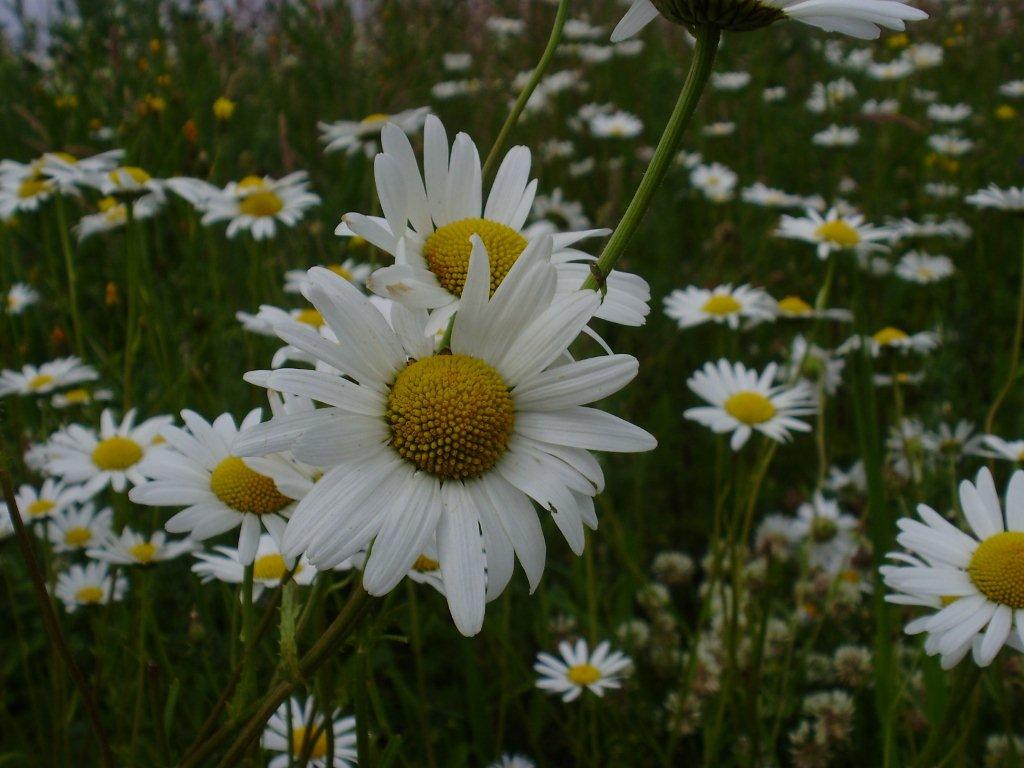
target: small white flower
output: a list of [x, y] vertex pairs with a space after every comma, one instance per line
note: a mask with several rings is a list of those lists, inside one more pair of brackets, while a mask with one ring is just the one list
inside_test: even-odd
[[538, 654], [534, 668], [538, 675], [537, 687], [553, 694], [560, 695], [563, 702], [575, 701], [586, 689], [601, 698], [607, 690], [620, 688], [622, 679], [630, 674], [632, 662], [628, 656], [618, 651], [612, 651], [609, 642], [603, 641], [590, 653], [586, 640], [580, 639], [574, 644], [564, 641], [557, 647], [561, 658], [542, 652]]
[[192, 551], [199, 545], [189, 538], [169, 542], [162, 531], [158, 531], [147, 537], [126, 527], [119, 535], [109, 537], [98, 546], [90, 546], [87, 552], [88, 557], [115, 565], [149, 565], [170, 560]]
[[734, 287], [730, 283], [711, 289], [706, 289], [694, 286], [672, 291], [664, 300], [664, 310], [666, 315], [675, 320], [681, 330], [708, 322], [727, 325], [733, 329], [738, 329], [742, 320], [747, 329], [761, 322], [773, 320], [775, 316], [773, 299], [762, 289], [746, 285]]
[[995, 435], [983, 435], [983, 443], [985, 450], [984, 455], [1019, 463], [1024, 463], [1024, 440], [1006, 440]]
[[[357, 749], [356, 721], [354, 717], [341, 718], [338, 709], [331, 713], [330, 722], [326, 722], [323, 712], [317, 711], [312, 697], [303, 702], [294, 697], [281, 704], [268, 721], [261, 739], [262, 749], [278, 754], [267, 763], [267, 768], [289, 768], [300, 765], [300, 759], [306, 757], [308, 761], [301, 762], [302, 768], [352, 768], [356, 765]], [[328, 755], [333, 755], [333, 759], [328, 763]]]
[[802, 543], [807, 547], [808, 561], [811, 566], [820, 568], [831, 574], [836, 574], [846, 566], [857, 547], [857, 537], [858, 521], [856, 517], [842, 512], [835, 500], [826, 498], [820, 491], [816, 491], [811, 501], [800, 506], [790, 531], [795, 543]]
[[15, 498], [23, 520], [28, 524], [34, 521], [43, 521], [52, 516], [63, 513], [69, 506], [80, 500], [80, 489], [76, 486], [65, 486], [62, 482], [52, 479], [46, 479], [38, 489], [30, 485], [25, 484], [18, 489]]
[[19, 315], [27, 308], [37, 303], [40, 297], [39, 293], [31, 286], [27, 284], [18, 282], [12, 285], [6, 294], [4, 307], [7, 313], [11, 315]]
[[80, 565], [73, 565], [66, 571], [58, 574], [54, 594], [64, 605], [68, 613], [74, 613], [78, 608], [105, 604], [122, 600], [128, 586], [127, 579], [119, 573], [114, 579], [109, 574], [107, 564], [98, 562], [90, 562], [84, 566]]
[[921, 284], [928, 284], [941, 281], [951, 276], [955, 271], [952, 260], [948, 257], [943, 255], [931, 255], [922, 252], [912, 251], [902, 256], [896, 266], [895, 272], [901, 279]]
[[409, 135], [420, 128], [430, 111], [429, 107], [421, 107], [392, 114], [374, 113], [358, 121], [344, 120], [331, 123], [322, 122], [317, 124], [321, 134], [321, 140], [326, 144], [325, 152], [330, 153], [343, 150], [348, 154], [354, 154], [361, 151], [368, 157], [372, 157], [378, 150], [378, 140], [384, 125], [391, 123], [399, 127]]
[[109, 507], [97, 512], [94, 503], [88, 502], [77, 508], [70, 507], [51, 515], [47, 521], [46, 533], [56, 552], [81, 551], [103, 544], [111, 533], [112, 511]]
[[719, 163], [697, 165], [690, 173], [690, 183], [697, 189], [709, 200], [720, 203], [733, 199], [737, 178], [737, 174], [727, 167]]
[[269, 534], [258, 535], [252, 556], [246, 562], [245, 555], [236, 548], [224, 546], [215, 546], [212, 552], [198, 551], [193, 553], [197, 561], [192, 567], [192, 571], [201, 577], [204, 583], [215, 579], [229, 584], [242, 584], [246, 566], [251, 565], [253, 569], [253, 601], [258, 600], [266, 588], [277, 588], [287, 573], [293, 569], [292, 578], [297, 585], [308, 586], [315, 578], [317, 571], [304, 556], [298, 559], [285, 557], [275, 537]]
[[892, 229], [872, 226], [866, 223], [863, 216], [854, 211], [847, 213], [841, 212], [838, 206], [834, 206], [823, 215], [808, 207], [805, 217], [796, 217], [783, 215], [775, 234], [780, 237], [800, 240], [817, 245], [817, 256], [823, 260], [834, 252], [846, 250], [862, 251], [883, 251], [887, 249], [885, 243], [893, 239], [894, 233]]
[[814, 144], [826, 147], [847, 147], [856, 145], [859, 142], [860, 136], [859, 130], [854, 127], [845, 127], [834, 124], [828, 128], [813, 135], [812, 140]]
[[1018, 212], [1024, 212], [1024, 187], [1012, 187], [1003, 189], [994, 184], [990, 184], [987, 188], [977, 191], [966, 198], [967, 203], [979, 208], [990, 208]]
[[98, 379], [96, 370], [85, 364], [76, 357], [66, 357], [42, 364], [38, 367], [31, 365], [24, 365], [20, 371], [10, 370], [0, 371], [0, 397], [12, 394], [27, 395], [39, 395], [48, 394], [58, 389], [82, 382]]

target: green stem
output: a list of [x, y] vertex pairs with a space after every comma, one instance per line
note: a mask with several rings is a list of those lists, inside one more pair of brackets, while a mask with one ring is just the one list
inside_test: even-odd
[[583, 284], [584, 289], [598, 290], [600, 286], [596, 275], [601, 275], [601, 281], [607, 278], [641, 221], [676, 154], [683, 134], [692, 117], [712, 70], [722, 31], [715, 26], [702, 26], [695, 30], [696, 44], [688, 75], [649, 165], [626, 211], [613, 232], [592, 273]]
[[993, 401], [985, 420], [984, 429], [984, 434], [993, 434], [993, 427], [997, 414], [1015, 382], [1017, 377], [1020, 359], [1021, 344], [1024, 337], [1024, 242], [1022, 242], [1021, 257], [1021, 272], [1018, 296], [1017, 315], [1009, 368], [1007, 374], [1006, 380]]
[[84, 351], [81, 320], [78, 305], [76, 272], [74, 261], [74, 255], [69, 236], [63, 195], [56, 195], [56, 209], [58, 230], [68, 284], [67, 289], [76, 351], [79, 357], [84, 359]]
[[16, 500], [10, 476], [6, 469], [0, 469], [0, 487], [13, 524], [19, 549], [28, 569], [47, 633], [65, 666], [68, 670], [81, 696], [95, 736], [99, 744], [102, 764], [105, 768], [114, 768], [115, 764], [111, 749], [102, 726], [95, 698], [81, 670], [74, 659], [62, 631], [42, 574], [33, 552], [31, 539], [22, 519]]
[[960, 671], [949, 694], [941, 722], [931, 729], [929, 736], [918, 758], [913, 764], [915, 768], [932, 768], [946, 743], [949, 736], [955, 732], [964, 715], [964, 708], [981, 679], [982, 669], [969, 660], [966, 668]]
[[514, 103], [483, 165], [482, 175], [485, 180], [491, 176], [501, 151], [505, 144], [511, 131], [517, 123], [528, 101], [549, 67], [560, 41], [563, 28], [568, 16], [569, 0], [560, 0], [557, 10], [553, 28], [546, 47], [536, 67]]

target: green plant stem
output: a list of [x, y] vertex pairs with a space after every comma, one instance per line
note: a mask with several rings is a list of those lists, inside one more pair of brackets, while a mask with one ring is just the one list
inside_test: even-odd
[[913, 764], [914, 768], [932, 768], [946, 743], [949, 736], [955, 732], [957, 723], [963, 718], [965, 702], [970, 698], [981, 679], [982, 669], [969, 660], [967, 667], [961, 670], [954, 682], [945, 706], [942, 720], [932, 728], [928, 738], [917, 759]]
[[76, 272], [74, 260], [74, 255], [69, 236], [63, 195], [59, 193], [56, 197], [56, 205], [57, 225], [64, 262], [67, 281], [67, 291], [76, 351], [79, 358], [85, 359], [84, 351], [81, 319], [78, 305]]
[[42, 574], [34, 554], [31, 540], [23, 522], [16, 500], [10, 476], [6, 469], [0, 469], [0, 484], [14, 528], [19, 549], [28, 569], [46, 630], [80, 693], [95, 736], [100, 746], [100, 756], [104, 768], [115, 768], [114, 757], [102, 726], [95, 698], [81, 670], [75, 661], [64, 637]]
[[491, 176], [498, 159], [511, 131], [517, 123], [525, 107], [550, 65], [562, 36], [562, 31], [568, 16], [569, 0], [560, 0], [556, 13], [554, 24], [546, 47], [536, 67], [514, 103], [489, 152], [482, 169], [482, 175], [485, 180]]
[[683, 134], [691, 119], [711, 73], [721, 36], [721, 30], [713, 26], [702, 26], [695, 30], [696, 43], [688, 75], [649, 165], [637, 189], [624, 214], [609, 239], [591, 274], [582, 285], [584, 289], [599, 290], [598, 274], [602, 281], [607, 278], [640, 223], [675, 156]]
[[[307, 677], [317, 670], [341, 645], [359, 623], [370, 605], [369, 596], [357, 582], [346, 604], [313, 646], [300, 660], [299, 667], [302, 677]], [[253, 714], [246, 720], [242, 730], [218, 765], [223, 768], [234, 765], [242, 758], [249, 746], [259, 735], [267, 720], [298, 686], [295, 681], [281, 680], [251, 709]], [[192, 755], [179, 762], [179, 768], [192, 768], [203, 765], [209, 765], [208, 759], [228, 738], [241, 718], [212, 734]]]
[[1017, 379], [1022, 341], [1024, 337], [1024, 239], [1022, 239], [1021, 256], [1021, 273], [1018, 294], [1017, 315], [1011, 351], [1010, 363], [1006, 379], [996, 396], [986, 416], [984, 427], [984, 434], [993, 434], [993, 428], [996, 417], [1004, 401]]

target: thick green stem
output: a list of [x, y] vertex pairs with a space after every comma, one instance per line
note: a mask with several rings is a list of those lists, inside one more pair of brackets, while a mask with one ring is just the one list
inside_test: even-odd
[[489, 152], [484, 164], [482, 174], [485, 180], [491, 175], [511, 131], [517, 123], [526, 105], [549, 67], [561, 39], [562, 31], [568, 16], [569, 0], [560, 0], [556, 14], [555, 21], [546, 47], [536, 67], [515, 102]]
[[1011, 352], [1010, 363], [1005, 382], [994, 399], [986, 417], [984, 425], [984, 434], [993, 434], [993, 428], [996, 416], [1004, 401], [1016, 381], [1018, 373], [1022, 340], [1024, 340], [1024, 243], [1022, 243], [1021, 254], [1021, 268], [1020, 285], [1018, 295], [1017, 316]]
[[598, 274], [601, 281], [607, 278], [640, 223], [677, 152], [683, 134], [691, 119], [711, 73], [722, 31], [714, 26], [705, 26], [695, 29], [696, 43], [688, 75], [649, 165], [626, 211], [613, 232], [592, 273], [583, 284], [584, 289], [596, 290], [600, 288]]

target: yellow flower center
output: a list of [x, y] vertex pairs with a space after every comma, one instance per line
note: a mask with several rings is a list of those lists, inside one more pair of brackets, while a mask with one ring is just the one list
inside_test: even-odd
[[65, 152], [55, 152], [51, 155], [69, 164], [73, 165], [77, 164], [77, 160], [74, 156], [69, 153]]
[[701, 307], [702, 311], [708, 314], [719, 316], [726, 316], [738, 312], [743, 307], [735, 298], [727, 294], [717, 294], [711, 296]]
[[138, 562], [142, 564], [149, 564], [153, 559], [157, 552], [157, 548], [154, 544], [147, 542], [143, 542], [132, 546], [129, 550], [130, 555]]
[[421, 573], [437, 571], [439, 568], [439, 562], [425, 555], [420, 555], [413, 565], [413, 570]]
[[90, 529], [81, 526], [68, 529], [65, 533], [64, 538], [64, 542], [67, 546], [74, 547], [82, 547], [91, 540], [93, 535]]
[[220, 501], [229, 507], [239, 512], [261, 515], [278, 512], [293, 501], [279, 492], [273, 480], [251, 469], [238, 457], [228, 456], [215, 467], [210, 478], [211, 489]]
[[822, 241], [827, 241], [841, 247], [846, 248], [857, 245], [860, 241], [860, 236], [856, 229], [842, 220], [826, 221], [815, 230], [815, 235], [819, 237]]
[[339, 264], [333, 264], [326, 266], [329, 270], [348, 281], [353, 281], [353, 274], [343, 266]]
[[103, 600], [103, 590], [97, 586], [91, 585], [80, 588], [75, 594], [75, 598], [77, 602], [91, 604], [98, 603]]
[[446, 479], [460, 479], [478, 476], [492, 468], [505, 451], [512, 431], [514, 416], [513, 402], [507, 386], [499, 374], [484, 361], [464, 355], [439, 355], [413, 362], [398, 375], [388, 398], [386, 416], [391, 429], [391, 446], [404, 458], [420, 469]]
[[20, 183], [17, 194], [20, 199], [29, 199], [47, 193], [52, 188], [52, 184], [45, 180], [37, 178], [27, 178]]
[[950, 605], [960, 598], [957, 596], [940, 596], [940, 602], [944, 607]]
[[304, 726], [300, 726], [293, 729], [291, 736], [291, 750], [294, 757], [301, 757], [304, 753], [311, 759], [322, 759], [326, 757], [328, 749], [326, 729], [322, 728], [318, 731], [315, 741], [311, 746], [307, 746], [307, 730]]
[[890, 326], [882, 329], [875, 333], [872, 338], [879, 346], [888, 346], [907, 339], [909, 335], [900, 329]]
[[971, 558], [967, 570], [971, 580], [981, 593], [993, 602], [1008, 606], [1014, 609], [1024, 609], [1024, 532], [1013, 531], [999, 533], [989, 537], [980, 543]]
[[258, 581], [280, 581], [287, 570], [287, 566], [283, 556], [279, 553], [271, 553], [256, 558], [253, 564], [253, 578]]
[[84, 404], [89, 402], [89, 391], [83, 388], [79, 388], [66, 391], [64, 394], [65, 401], [69, 404]]
[[143, 448], [132, 439], [121, 436], [115, 436], [110, 438], [100, 441], [94, 449], [91, 457], [94, 464], [102, 470], [109, 471], [125, 470], [135, 464], [143, 457]]
[[567, 679], [574, 684], [581, 687], [590, 685], [600, 680], [602, 676], [600, 670], [588, 663], [584, 663], [571, 666], [566, 674]]
[[43, 388], [52, 383], [55, 379], [54, 375], [47, 374], [39, 374], [28, 381], [28, 388], [31, 390], [38, 390]]
[[921, 266], [916, 269], [916, 274], [920, 279], [925, 280], [930, 280], [934, 278], [935, 274], [933, 270], [929, 267]]
[[778, 307], [781, 312], [788, 315], [799, 316], [809, 315], [813, 310], [812, 306], [798, 296], [787, 296], [778, 302]]
[[294, 317], [298, 322], [318, 328], [324, 324], [324, 319], [320, 312], [313, 308], [310, 308], [298, 311]]
[[390, 120], [390, 115], [386, 113], [372, 113], [363, 118], [360, 122], [362, 126], [366, 127], [382, 125]]
[[257, 218], [274, 216], [283, 209], [284, 203], [276, 193], [270, 190], [261, 190], [247, 194], [239, 203], [239, 210], [241, 214]]
[[35, 518], [43, 516], [50, 512], [56, 505], [55, 501], [40, 498], [32, 502], [28, 505], [26, 510], [29, 516]]
[[126, 166], [110, 171], [108, 175], [110, 180], [119, 188], [129, 188], [134, 185], [143, 185], [151, 179], [150, 174], [141, 168], [134, 166]]
[[747, 390], [743, 390], [732, 395], [724, 402], [723, 407], [726, 412], [742, 423], [749, 425], [764, 423], [770, 420], [776, 414], [776, 408], [766, 396], [758, 392]]
[[998, 119], [1005, 120], [1010, 120], [1016, 117], [1017, 111], [1011, 106], [1006, 104], [1002, 104], [995, 110], [995, 114]]
[[442, 226], [429, 236], [423, 246], [423, 255], [429, 268], [437, 277], [441, 285], [453, 295], [460, 297], [466, 280], [472, 247], [470, 238], [474, 233], [480, 237], [487, 251], [490, 263], [490, 291], [492, 295], [529, 242], [521, 234], [506, 225], [480, 218], [468, 218]]

